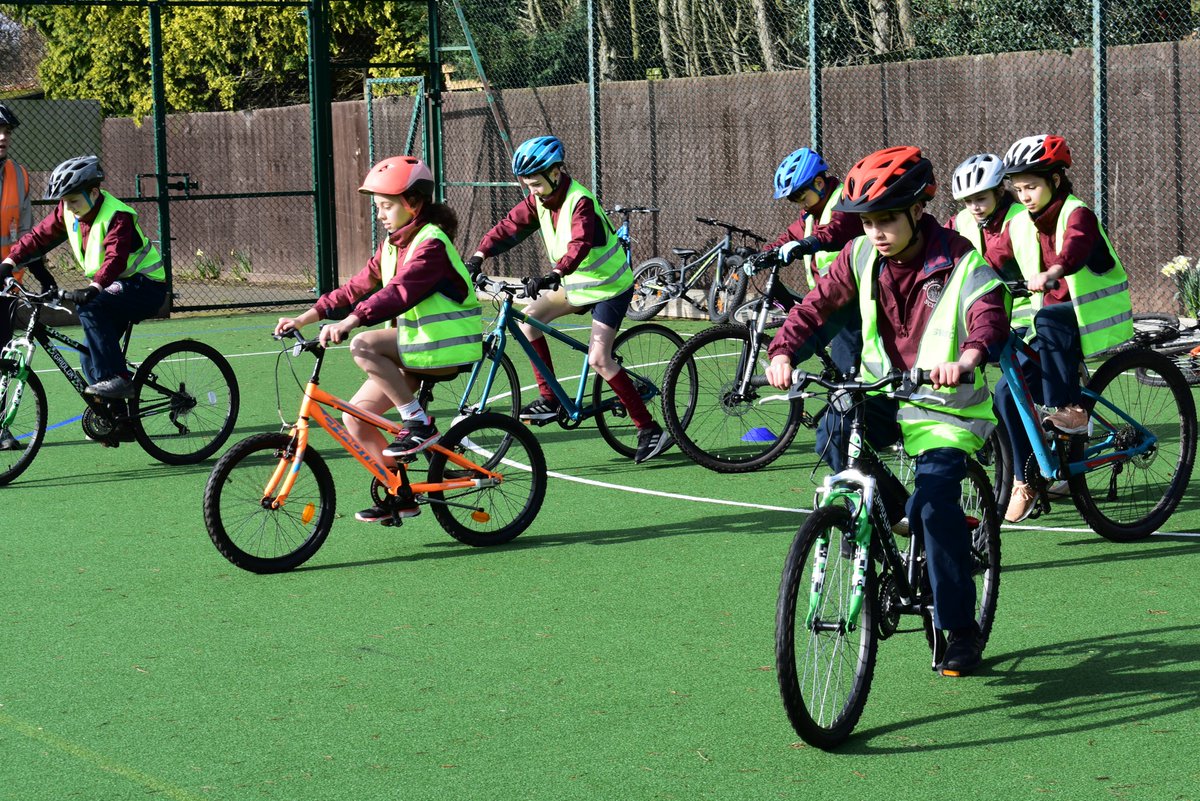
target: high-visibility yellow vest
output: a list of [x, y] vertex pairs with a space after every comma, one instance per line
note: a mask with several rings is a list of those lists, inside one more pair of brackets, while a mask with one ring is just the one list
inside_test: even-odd
[[[1099, 275], [1086, 266], [1063, 279], [1067, 285], [1079, 330], [1083, 354], [1086, 358], [1129, 341], [1134, 335], [1132, 306], [1126, 273], [1103, 226], [1098, 223], [1099, 229], [1113, 261], [1113, 267]], [[1034, 274], [1042, 269], [1041, 254], [1036, 225], [1026, 209], [1010, 223], [1009, 230], [1015, 257], [1028, 279], [1027, 265], [1037, 265]], [[1065, 199], [1057, 221], [1055, 240], [1055, 253], [1062, 253], [1063, 240], [1070, 215], [1078, 208], [1086, 208], [1086, 204], [1072, 194]], [[1032, 305], [1035, 312], [1042, 307], [1042, 295], [1035, 294]], [[1031, 323], [1029, 337], [1035, 333]]]
[[551, 262], [555, 264], [567, 253], [572, 234], [571, 218], [573, 210], [581, 198], [589, 198], [607, 236], [603, 244], [592, 248], [576, 270], [561, 277], [569, 304], [579, 307], [588, 306], [620, 294], [633, 285], [633, 276], [626, 262], [625, 253], [608, 220], [607, 215], [593, 194], [572, 178], [571, 183], [559, 212], [557, 225], [552, 221], [551, 212], [543, 206], [539, 198], [534, 197], [541, 233]]
[[[804, 273], [810, 289], [815, 288], [815, 278], [817, 274], [823, 275], [827, 273], [836, 259], [839, 251], [819, 251], [815, 254], [804, 256]], [[820, 216], [819, 225], [826, 225], [830, 222], [835, 206], [841, 197], [843, 184], [839, 184], [830, 195]], [[813, 235], [817, 222], [811, 214], [806, 216], [804, 233], [806, 238]]]
[[[482, 359], [482, 317], [481, 306], [460, 255], [442, 229], [430, 222], [420, 229], [404, 251], [403, 264], [407, 264], [418, 246], [429, 239], [437, 239], [443, 243], [449, 260], [468, 288], [467, 296], [461, 303], [437, 291], [403, 313], [388, 325], [397, 328], [397, 346], [406, 366], [414, 368], [437, 368], [472, 364]], [[382, 248], [380, 266], [383, 285], [390, 283], [401, 266], [399, 250], [389, 241], [385, 241]]]
[[[926, 387], [899, 404], [898, 420], [906, 451], [914, 456], [932, 449], [950, 447], [972, 454], [981, 447], [997, 423], [983, 369], [976, 369], [974, 384], [934, 389]], [[913, 366], [928, 370], [939, 364], [959, 360], [961, 345], [968, 337], [967, 312], [972, 303], [1000, 284], [1000, 279], [977, 251], [968, 251], [955, 265], [934, 302], [934, 308], [920, 342], [917, 358]], [[857, 284], [863, 336], [862, 373], [865, 381], [878, 380], [893, 369], [879, 333], [877, 291], [881, 256], [864, 235], [855, 239], [853, 245], [853, 269]]]
[[157, 281], [165, 281], [165, 269], [159, 252], [141, 230], [136, 211], [106, 191], [101, 190], [102, 199], [98, 213], [91, 224], [85, 251], [81, 238], [76, 216], [64, 206], [62, 212], [69, 242], [76, 259], [83, 268], [85, 277], [90, 279], [100, 271], [105, 256], [103, 243], [114, 215], [118, 212], [126, 212], [132, 216], [137, 237], [144, 244], [129, 255], [126, 267], [118, 278], [128, 278], [140, 274]]

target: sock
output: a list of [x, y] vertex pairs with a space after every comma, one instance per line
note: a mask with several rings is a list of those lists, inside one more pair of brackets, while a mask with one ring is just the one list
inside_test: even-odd
[[627, 410], [636, 427], [641, 430], [653, 425], [653, 420], [643, 401], [635, 388], [625, 369], [621, 369], [613, 378], [606, 380]]
[[[530, 340], [530, 344], [533, 349], [542, 360], [550, 371], [553, 371], [553, 365], [548, 343], [544, 336]], [[556, 402], [556, 398], [549, 384], [540, 372], [535, 367], [534, 372], [540, 395], [548, 401]]]
[[397, 407], [403, 421], [414, 421], [424, 424], [430, 421], [429, 417], [422, 408], [418, 400], [414, 399], [404, 406]]

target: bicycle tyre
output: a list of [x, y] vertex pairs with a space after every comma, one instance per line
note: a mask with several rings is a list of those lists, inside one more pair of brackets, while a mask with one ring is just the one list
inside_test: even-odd
[[204, 460], [216, 452], [229, 438], [237, 421], [240, 404], [240, 391], [235, 374], [227, 359], [209, 345], [193, 340], [180, 340], [156, 349], [138, 368], [134, 378], [134, 395], [130, 402], [130, 414], [134, 436], [141, 447], [156, 460], [171, 465], [193, 464]]
[[981, 646], [986, 644], [994, 624], [1000, 588], [1001, 554], [1000, 527], [1000, 512], [985, 468], [973, 459], [967, 459], [967, 476], [962, 486], [961, 505], [971, 528], [971, 571], [976, 587], [975, 616], [980, 632]]
[[[846, 614], [853, 592], [853, 560], [843, 558], [838, 551], [841, 536], [852, 536], [853, 524], [849, 511], [840, 505], [815, 509], [795, 535], [784, 564], [776, 610], [776, 667], [782, 702], [793, 728], [807, 744], [826, 750], [834, 749], [849, 737], [864, 710], [872, 681], [878, 645], [878, 636], [874, 618], [878, 588], [874, 572], [874, 560], [869, 560], [866, 593], [857, 629], [847, 631]], [[812, 628], [797, 619], [797, 615], [807, 618], [810, 595], [819, 577], [823, 590]], [[818, 576], [816, 566], [823, 541], [827, 557], [823, 576]]]
[[[1160, 444], [1133, 460], [1109, 462], [1069, 479], [1072, 497], [1081, 516], [1096, 533], [1112, 541], [1125, 542], [1145, 538], [1165, 524], [1184, 495], [1194, 466], [1197, 430], [1196, 411], [1192, 393], [1180, 371], [1169, 358], [1151, 350], [1140, 349], [1121, 352], [1102, 364], [1087, 384], [1087, 388], [1154, 432]], [[1115, 436], [1117, 450], [1137, 444], [1137, 432], [1102, 405], [1097, 413], [1095, 396], [1084, 395], [1083, 404], [1091, 416], [1091, 434], [1073, 437], [1069, 451], [1073, 462], [1084, 459], [1085, 443], [1096, 444], [1105, 436]], [[1139, 371], [1156, 374], [1162, 386], [1146, 383], [1136, 378]], [[1097, 462], [1103, 462], [1105, 452], [1096, 453]]]
[[479, 406], [484, 386], [491, 368], [490, 363], [496, 360], [495, 354], [488, 351], [489, 344], [485, 343], [484, 362], [468, 396], [464, 398], [471, 375], [470, 370], [440, 381], [423, 381], [418, 394], [423, 409], [430, 415], [448, 423], [461, 415], [490, 411], [514, 418], [518, 417], [521, 404], [521, 386], [516, 369], [506, 353], [500, 355], [494, 380], [489, 392], [487, 408], [482, 410]]
[[[20, 392], [14, 416], [8, 427], [9, 434], [19, 443], [23, 443], [23, 447], [0, 451], [0, 486], [9, 484], [23, 473], [31, 464], [43, 444], [47, 428], [47, 404], [45, 391], [36, 373], [29, 369], [25, 379], [18, 378], [15, 361], [5, 360], [0, 362], [0, 420], [8, 416], [15, 393]], [[26, 397], [25, 392], [31, 392], [33, 397]]]
[[[502, 474], [504, 480], [496, 486], [429, 492], [429, 505], [435, 518], [446, 532], [455, 539], [468, 545], [482, 547], [506, 543], [523, 533], [535, 519], [543, 503], [547, 485], [547, 470], [544, 454], [538, 441], [530, 429], [511, 417], [495, 413], [478, 413], [470, 416], [453, 425], [440, 439], [438, 445], [474, 461], [482, 454], [485, 458], [479, 466]], [[446, 452], [434, 449], [431, 454], [427, 475], [430, 482], [438, 483], [450, 476], [470, 475], [470, 471], [449, 461]], [[475, 503], [475, 508], [464, 508], [463, 503]]]
[[[673, 356], [684, 346], [684, 340], [676, 333], [658, 322], [631, 327], [617, 336], [613, 345], [613, 355], [630, 376], [653, 418], [654, 407], [661, 404], [655, 400], [661, 397], [667, 367]], [[623, 405], [618, 404], [613, 408], [595, 415], [596, 423], [602, 437], [614, 451], [623, 456], [633, 457], [637, 451], [638, 430]], [[593, 407], [598, 408], [609, 400], [616, 400], [615, 393], [603, 378], [595, 376], [593, 388]]]
[[1011, 440], [1002, 420], [998, 419], [996, 427], [983, 446], [973, 457], [986, 469], [991, 468], [991, 484], [998, 512], [1002, 515], [1006, 512], [1011, 496], [1015, 476], [1013, 462], [1013, 449]]
[[203, 506], [206, 529], [218, 551], [233, 565], [256, 574], [269, 574], [289, 571], [302, 564], [315, 554], [329, 534], [335, 514], [336, 494], [333, 478], [322, 457], [311, 447], [306, 447], [302, 463], [308, 472], [301, 471], [285, 505], [275, 511], [262, 507], [263, 490], [282, 459], [290, 460], [288, 454], [293, 447], [293, 437], [283, 433], [268, 433], [252, 436], [235, 444], [216, 463], [205, 487]]
[[748, 288], [748, 279], [739, 268], [732, 268], [724, 275], [714, 278], [708, 293], [708, 304], [709, 316], [714, 324], [724, 324], [730, 322], [733, 311], [742, 305]]
[[[750, 326], [755, 324], [760, 304], [763, 299], [759, 296], [743, 303], [735, 309], [730, 318], [730, 322], [743, 325]], [[769, 300], [769, 307], [763, 331], [778, 329], [786, 320], [788, 312]]]
[[[1196, 348], [1197, 343], [1190, 337], [1180, 345], [1173, 341], [1169, 346], [1157, 346], [1153, 349], [1159, 353], [1170, 358], [1179, 369], [1186, 383], [1190, 386], [1200, 385], [1200, 358], [1191, 356], [1191, 352]], [[1149, 372], [1144, 369], [1139, 369], [1135, 374], [1139, 381], [1150, 386], [1166, 386], [1165, 380], [1153, 372]]]
[[[704, 329], [687, 340], [668, 364], [663, 391], [663, 415], [668, 430], [681, 450], [695, 463], [718, 473], [741, 473], [761, 469], [775, 460], [790, 446], [799, 428], [803, 410], [802, 401], [760, 403], [759, 389], [749, 388], [746, 398], [734, 399], [733, 390], [742, 373], [750, 346], [751, 329], [736, 323]], [[760, 334], [761, 351], [754, 372], [761, 375], [769, 362], [766, 348], [771, 338]], [[681, 395], [680, 377], [685, 365], [690, 365], [692, 377], [687, 395]]]
[[634, 269], [633, 280], [634, 291], [625, 315], [632, 320], [640, 322], [649, 320], [656, 316], [675, 295], [666, 287], [681, 286], [678, 270], [666, 259], [656, 257], [641, 263]]

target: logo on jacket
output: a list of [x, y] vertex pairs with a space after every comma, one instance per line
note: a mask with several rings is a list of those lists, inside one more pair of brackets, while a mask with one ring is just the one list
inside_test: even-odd
[[932, 308], [936, 307], [942, 293], [943, 285], [935, 281], [932, 281], [925, 284], [925, 303], [928, 307]]

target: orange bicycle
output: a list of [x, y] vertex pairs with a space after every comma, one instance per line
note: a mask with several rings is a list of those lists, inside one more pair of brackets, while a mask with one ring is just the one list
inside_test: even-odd
[[324, 406], [366, 422], [393, 436], [401, 431], [398, 424], [353, 405], [322, 390], [318, 383], [326, 349], [294, 332], [297, 342], [291, 350], [292, 356], [312, 352], [317, 360], [304, 392], [297, 420], [283, 432], [254, 435], [234, 445], [215, 465], [204, 492], [204, 516], [209, 535], [221, 554], [235, 566], [258, 574], [289, 571], [311, 558], [326, 540], [335, 517], [335, 484], [325, 461], [309, 443], [310, 420], [324, 429], [372, 475], [371, 493], [376, 503], [394, 512], [387, 525], [401, 525], [399, 510], [427, 504], [443, 529], [456, 539], [471, 546], [497, 545], [514, 539], [532, 523], [542, 505], [547, 483], [546, 463], [541, 447], [529, 429], [511, 417], [495, 413], [470, 414], [457, 419], [438, 441], [422, 452], [427, 456], [426, 481], [412, 481], [409, 470], [417, 455], [399, 460], [395, 469], [377, 461]]

